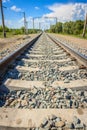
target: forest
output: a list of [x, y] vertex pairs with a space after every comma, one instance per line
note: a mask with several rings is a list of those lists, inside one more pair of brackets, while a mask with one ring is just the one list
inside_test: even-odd
[[[50, 29], [46, 30], [46, 32], [53, 33], [59, 33], [63, 34], [76, 35], [82, 35], [84, 26], [84, 21], [80, 20], [76, 20], [78, 21], [71, 21], [63, 23], [61, 22], [57, 22], [57, 24], [56, 25], [52, 25], [51, 24]], [[87, 31], [86, 30], [86, 32], [87, 32]]]

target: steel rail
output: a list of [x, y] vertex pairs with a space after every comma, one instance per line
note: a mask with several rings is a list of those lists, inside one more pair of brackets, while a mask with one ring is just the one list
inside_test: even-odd
[[48, 34], [47, 34], [50, 39], [58, 45], [60, 46], [73, 57], [82, 65], [85, 65], [83, 66], [87, 67], [87, 57], [76, 51], [65, 43], [60, 40], [53, 37]]
[[24, 44], [19, 48], [12, 53], [10, 54], [0, 61], [0, 80], [2, 78], [6, 71], [9, 65], [22, 53], [26, 50], [26, 48], [30, 47], [33, 43], [34, 45], [34, 42], [42, 35], [40, 34], [37, 36], [32, 40]]

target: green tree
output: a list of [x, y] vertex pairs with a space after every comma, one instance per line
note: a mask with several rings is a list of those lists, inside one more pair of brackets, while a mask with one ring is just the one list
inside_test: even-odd
[[3, 30], [2, 26], [0, 26], [0, 32], [4, 31]]
[[50, 29], [50, 33], [51, 32], [55, 33], [55, 25], [51, 25]]
[[62, 33], [62, 24], [63, 23], [59, 22], [56, 24], [55, 31], [57, 33]]
[[71, 21], [69, 22], [65, 22], [63, 25], [63, 32], [67, 34], [73, 34], [73, 24], [75, 24]]
[[74, 27], [73, 34], [77, 34], [75, 35], [80, 34], [81, 34], [83, 30], [84, 24], [84, 22], [80, 20], [76, 20], [78, 21], [74, 22]]
[[21, 26], [21, 32], [24, 33], [25, 31], [24, 25], [22, 28]]

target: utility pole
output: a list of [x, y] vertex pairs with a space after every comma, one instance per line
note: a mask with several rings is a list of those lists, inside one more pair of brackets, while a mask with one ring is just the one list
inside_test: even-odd
[[24, 32], [26, 35], [27, 31], [25, 30], [27, 30], [26, 26], [27, 28], [27, 23], [26, 19], [25, 12], [21, 12], [19, 13], [23, 13], [24, 26]]
[[28, 34], [28, 22], [26, 20], [26, 34]]
[[34, 28], [34, 17], [33, 19], [33, 30]]
[[41, 28], [41, 23], [39, 21], [39, 31]]
[[3, 11], [2, 0], [0, 0], [0, 7], [1, 11], [2, 21], [3, 31], [3, 35], [5, 39], [6, 37], [6, 33], [5, 29], [4, 16]]
[[85, 37], [86, 30], [87, 24], [87, 14], [86, 12], [86, 16], [84, 24], [83, 32], [82, 36]]
[[24, 18], [24, 31], [26, 35], [26, 19], [25, 12], [23, 12]]
[[56, 25], [57, 23], [57, 17], [55, 17], [56, 21]]

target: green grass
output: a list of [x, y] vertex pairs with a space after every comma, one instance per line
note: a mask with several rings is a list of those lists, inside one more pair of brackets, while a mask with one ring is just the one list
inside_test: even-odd
[[[11, 33], [6, 33], [6, 38], [9, 38], [15, 36]], [[3, 33], [0, 33], [0, 38], [3, 38]]]
[[[23, 33], [16, 33], [16, 31], [11, 31], [13, 32], [6, 32], [6, 38], [8, 38], [20, 35], [26, 35]], [[3, 35], [2, 31], [1, 33], [0, 31], [0, 38], [4, 38]], [[32, 32], [34, 33], [28, 32], [28, 34], [34, 34], [38, 32]]]
[[[9, 32], [6, 33], [6, 38], [14, 37], [15, 36], [13, 33]], [[0, 38], [3, 38], [3, 33], [0, 32]], [[17, 34], [15, 35], [20, 35], [21, 34]], [[22, 33], [21, 35], [23, 35]]]

